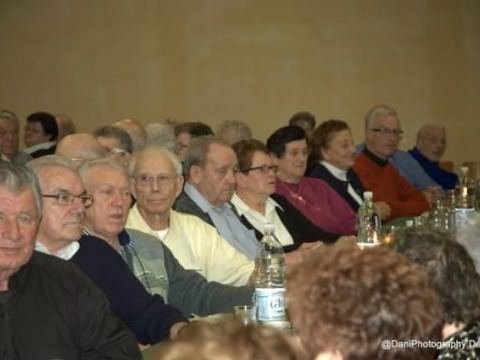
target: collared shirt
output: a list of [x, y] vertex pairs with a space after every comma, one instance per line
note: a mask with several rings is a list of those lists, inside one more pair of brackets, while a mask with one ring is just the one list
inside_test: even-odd
[[274, 232], [280, 243], [284, 246], [290, 245], [294, 243], [292, 236], [288, 231], [276, 212], [276, 208], [283, 210], [279, 204], [276, 201], [269, 197], [266, 202], [265, 207], [265, 214], [262, 214], [248, 206], [241, 198], [234, 194], [231, 200], [240, 215], [246, 217], [253, 227], [263, 234], [264, 234], [264, 227], [266, 223], [271, 223], [274, 227]]
[[253, 260], [255, 258], [259, 248], [259, 243], [255, 236], [255, 232], [245, 227], [233, 210], [231, 205], [228, 202], [219, 207], [215, 207], [209, 203], [207, 199], [193, 186], [187, 183], [186, 182], [184, 190], [187, 195], [199, 206], [201, 210], [209, 215], [219, 234], [224, 238], [235, 248], [246, 255], [249, 260]]
[[321, 161], [321, 164], [335, 177], [340, 180], [348, 183], [348, 185], [347, 190], [349, 195], [360, 205], [363, 203], [363, 199], [359, 196], [352, 186], [348, 180], [347, 175], [347, 171], [340, 169], [329, 163], [325, 161]]
[[78, 241], [75, 241], [70, 243], [66, 246], [54, 253], [50, 252], [45, 245], [38, 241], [36, 241], [35, 246], [35, 250], [46, 254], [55, 256], [60, 258], [64, 260], [69, 260], [73, 257], [80, 247]]
[[58, 142], [56, 141], [47, 141], [49, 142], [40, 143], [24, 149], [23, 151], [28, 154], [31, 154], [38, 150], [45, 150], [50, 148], [56, 144]]

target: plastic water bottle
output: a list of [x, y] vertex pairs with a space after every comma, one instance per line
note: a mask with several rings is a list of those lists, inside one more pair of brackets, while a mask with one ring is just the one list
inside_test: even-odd
[[380, 231], [381, 224], [380, 217], [376, 214], [375, 207], [373, 201], [373, 192], [366, 191], [363, 195], [364, 199], [363, 203], [359, 207], [357, 215], [357, 232], [358, 242], [363, 243], [379, 243]]
[[274, 234], [274, 228], [272, 224], [266, 224], [264, 228], [264, 235], [260, 243], [260, 249], [255, 260], [256, 279], [255, 284], [255, 295], [256, 317], [257, 323], [278, 327], [285, 328], [289, 325], [287, 320], [285, 299], [286, 279], [285, 256], [282, 246]]

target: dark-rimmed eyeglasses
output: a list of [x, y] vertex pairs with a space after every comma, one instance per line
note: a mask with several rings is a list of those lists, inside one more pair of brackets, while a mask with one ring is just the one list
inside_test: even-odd
[[41, 194], [42, 197], [47, 198], [52, 198], [56, 199], [57, 204], [62, 206], [66, 206], [70, 205], [78, 198], [86, 208], [90, 207], [93, 203], [94, 200], [92, 195], [87, 194], [83, 193], [79, 195], [75, 195], [67, 192], [62, 192], [58, 194]]
[[404, 133], [403, 130], [399, 129], [380, 128], [373, 128], [368, 130], [378, 133], [386, 136], [391, 135], [398, 137], [402, 137], [403, 133]]
[[278, 166], [274, 165], [263, 165], [259, 166], [243, 169], [238, 172], [245, 173], [247, 173], [251, 171], [259, 170], [262, 174], [267, 174], [271, 171], [275, 174], [278, 170]]

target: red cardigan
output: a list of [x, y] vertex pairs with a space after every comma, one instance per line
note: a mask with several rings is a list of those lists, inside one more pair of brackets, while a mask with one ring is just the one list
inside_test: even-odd
[[385, 201], [392, 209], [391, 217], [386, 220], [391, 220], [397, 217], [412, 216], [417, 216], [429, 210], [430, 206], [423, 194], [415, 188], [404, 178], [400, 174], [391, 163], [382, 164], [378, 161], [372, 159], [372, 154], [367, 155], [364, 151], [356, 157], [353, 169], [360, 179], [365, 189], [373, 192], [374, 201]]

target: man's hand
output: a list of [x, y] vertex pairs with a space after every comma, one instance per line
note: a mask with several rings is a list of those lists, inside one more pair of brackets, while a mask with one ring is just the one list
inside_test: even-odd
[[381, 201], [374, 203], [376, 212], [379, 215], [382, 220], [384, 220], [390, 217], [391, 215], [391, 207], [385, 202]]

